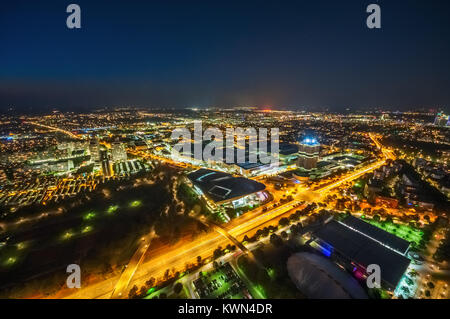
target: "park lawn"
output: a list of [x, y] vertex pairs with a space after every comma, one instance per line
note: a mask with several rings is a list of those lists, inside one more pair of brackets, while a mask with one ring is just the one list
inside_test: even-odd
[[386, 223], [375, 221], [376, 220], [365, 219], [365, 221], [390, 233], [396, 236], [413, 243], [414, 247], [418, 247], [422, 238], [424, 233], [421, 230], [408, 225], [390, 223]]

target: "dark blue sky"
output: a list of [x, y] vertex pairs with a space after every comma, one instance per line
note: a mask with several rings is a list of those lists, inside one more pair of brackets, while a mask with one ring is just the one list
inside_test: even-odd
[[[0, 3], [0, 111], [12, 106], [19, 110], [73, 109], [128, 105], [166, 107], [256, 105], [320, 107], [338, 110], [348, 107], [356, 109], [379, 107], [402, 109], [422, 107], [448, 107], [450, 103], [450, 0], [370, 0], [248, 1], [169, 1], [114, 1], [110, 0], [32, 1], [11, 0]], [[380, 3], [382, 11], [382, 30], [371, 30], [366, 27], [366, 6], [371, 3]], [[71, 30], [66, 27], [66, 6], [71, 3], [80, 4], [82, 13], [82, 30]]]

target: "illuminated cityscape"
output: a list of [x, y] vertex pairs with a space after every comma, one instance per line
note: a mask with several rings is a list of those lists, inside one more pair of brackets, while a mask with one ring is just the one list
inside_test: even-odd
[[[267, 303], [279, 299], [390, 299], [450, 299], [450, 121], [448, 16], [448, 2], [432, 12], [417, 2], [411, 7], [380, 1], [372, 10], [387, 10], [381, 29], [366, 18], [372, 12], [355, 0], [337, 4], [321, 0], [287, 5], [238, 3], [172, 4], [157, 1], [141, 4], [108, 3], [107, 8], [96, 1], [72, 4], [63, 12], [45, 1], [24, 6], [8, 4], [9, 13], [0, 19], [0, 37], [6, 48], [0, 55], [3, 62], [0, 81], [0, 299], [137, 299], [148, 304], [161, 299], [184, 300], [187, 313], [193, 299], [221, 301], [232, 299]], [[392, 15], [405, 10], [413, 21], [431, 24], [421, 28], [398, 22]], [[78, 24], [77, 8], [81, 6], [81, 28]], [[339, 24], [332, 17], [340, 11]]]
[[[415, 113], [360, 113], [342, 114], [236, 109], [179, 110], [175, 112], [123, 108], [93, 113], [70, 113], [58, 112], [38, 117], [5, 115], [2, 119], [2, 183], [0, 193], [2, 213], [1, 263], [5, 297], [63, 298], [151, 298], [177, 295], [184, 298], [298, 298], [308, 293], [320, 298], [320, 291], [312, 291], [298, 270], [288, 270], [296, 263], [288, 258], [307, 258], [312, 264], [323, 263], [331, 277], [347, 275], [358, 287], [367, 275], [366, 266], [375, 263], [389, 270], [382, 278], [381, 290], [362, 289], [364, 298], [448, 298], [446, 276], [433, 279], [434, 274], [446, 273], [448, 250], [449, 147], [450, 133], [447, 128], [434, 125], [433, 114]], [[217, 126], [223, 130], [239, 121], [242, 127], [280, 127], [280, 155], [278, 164], [239, 164], [196, 159], [173, 151], [172, 130], [180, 126], [193, 129], [194, 120], [203, 118], [203, 127]], [[60, 271], [72, 260], [80, 260], [90, 284], [74, 292], [58, 282], [65, 273]], [[225, 276], [235, 283], [223, 288], [211, 288], [210, 278]], [[433, 149], [416, 148], [427, 135], [433, 136]], [[279, 283], [272, 278], [278, 278], [287, 284], [282, 294], [275, 288]], [[338, 286], [335, 292], [323, 292], [327, 298], [341, 298]], [[256, 276], [262, 264], [268, 278]], [[314, 266], [308, 266], [308, 275], [316, 276]], [[266, 254], [283, 254], [268, 260]], [[54, 269], [40, 275], [40, 269]], [[25, 285], [9, 284], [24, 281]]]

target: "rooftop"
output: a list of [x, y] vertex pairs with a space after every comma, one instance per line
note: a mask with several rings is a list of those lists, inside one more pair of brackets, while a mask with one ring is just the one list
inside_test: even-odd
[[226, 173], [202, 168], [189, 174], [188, 177], [194, 185], [200, 188], [204, 194], [208, 196], [212, 200], [217, 203], [229, 200], [237, 199], [263, 190], [265, 189], [265, 185], [261, 183], [242, 177], [235, 177], [230, 174]]
[[386, 245], [402, 254], [406, 254], [410, 244], [409, 242], [390, 233], [385, 231], [362, 220], [358, 218], [351, 216], [347, 216], [342, 222], [351, 228], [359, 232], [363, 233], [373, 239]]
[[[391, 286], [395, 288], [409, 265], [410, 261], [408, 258], [388, 247], [388, 244], [395, 245], [397, 244], [403, 247], [400, 243], [403, 239], [398, 238], [399, 242], [390, 237], [392, 235], [380, 229], [379, 232], [371, 228], [362, 225], [352, 219], [346, 221], [349, 225], [343, 222], [332, 220], [317, 231], [316, 230], [315, 236], [330, 245], [331, 245], [333, 250], [337, 251], [359, 265], [365, 268], [371, 264], [376, 264], [380, 266], [382, 279]], [[374, 235], [376, 238], [369, 237]]]
[[302, 144], [308, 145], [312, 146], [315, 146], [320, 145], [317, 140], [316, 138], [312, 137], [304, 137], [306, 138], [302, 138], [304, 139], [299, 142]]

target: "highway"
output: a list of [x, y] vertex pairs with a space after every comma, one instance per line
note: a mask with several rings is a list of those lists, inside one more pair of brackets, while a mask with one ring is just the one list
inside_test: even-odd
[[[123, 295], [128, 286], [134, 285], [141, 286], [151, 277], [158, 278], [162, 278], [167, 269], [173, 269], [183, 271], [188, 263], [196, 263], [197, 256], [202, 256], [203, 259], [212, 256], [215, 249], [220, 246], [224, 247], [231, 241], [225, 236], [214, 232], [210, 232], [201, 236], [194, 240], [184, 240], [172, 247], [163, 247], [155, 251], [151, 251], [153, 258], [142, 263], [144, 254], [141, 253], [139, 258], [134, 258], [127, 267], [126, 274], [122, 279], [118, 276], [101, 282], [84, 287], [72, 294], [65, 296], [67, 298], [92, 298], [127, 297]], [[262, 206], [241, 216], [233, 220], [223, 227], [233, 238], [238, 238], [254, 230], [263, 225], [275, 220], [281, 216], [290, 212], [295, 208], [299, 209], [300, 201], [295, 200], [263, 212]], [[376, 143], [377, 147], [381, 148], [384, 158], [345, 176], [338, 181], [315, 190], [316, 191], [302, 189], [302, 191], [323, 197], [331, 190], [347, 182], [353, 181], [363, 175], [380, 167], [386, 163], [386, 159], [393, 155], [389, 152], [386, 152], [381, 145]], [[375, 137], [371, 137], [375, 141], [379, 142]], [[276, 202], [280, 199], [274, 196]], [[276, 194], [279, 198], [280, 191]]]
[[24, 123], [36, 126], [47, 129], [51, 131], [54, 131], [62, 133], [67, 135], [75, 139], [82, 139], [80, 136], [76, 135], [71, 132], [61, 129], [57, 127], [54, 127], [42, 124], [36, 122], [26, 121]]
[[373, 164], [359, 170], [333, 183], [315, 191], [319, 193], [323, 196], [323, 194], [329, 191], [334, 188], [338, 187], [344, 183], [357, 179], [363, 175], [376, 169], [384, 165], [387, 162], [384, 160], [379, 160]]
[[[219, 246], [224, 247], [231, 241], [222, 235], [215, 232], [210, 232], [192, 241], [184, 241], [172, 247], [163, 247], [150, 253], [155, 256], [150, 260], [142, 264], [134, 273], [133, 279], [130, 283], [130, 287], [135, 284], [142, 285], [151, 277], [158, 278], [162, 278], [167, 269], [174, 269], [181, 270], [185, 269], [186, 263], [195, 263], [198, 256], [202, 256], [204, 259], [213, 255], [214, 250]], [[265, 223], [286, 213], [293, 209], [298, 202], [295, 201], [282, 205], [272, 210], [262, 214], [254, 220], [250, 220], [227, 230], [235, 237], [253, 229], [261, 223]], [[116, 282], [120, 281], [117, 275], [116, 277], [99, 283], [85, 287], [66, 297], [69, 298], [110, 298]]]
[[154, 229], [146, 236], [141, 238], [141, 242], [138, 248], [131, 259], [126, 268], [122, 273], [112, 293], [110, 298], [113, 299], [122, 298], [126, 292], [130, 282], [134, 275], [136, 271], [144, 259], [146, 253], [150, 245], [151, 241], [155, 236]]
[[[195, 263], [197, 256], [202, 256], [204, 259], [212, 255], [215, 249], [219, 246], [224, 247], [230, 242], [228, 238], [214, 232], [210, 232], [192, 241], [184, 241], [174, 247], [163, 248], [157, 251], [152, 251], [153, 259], [143, 263], [138, 269], [133, 271], [134, 276], [129, 285], [142, 285], [151, 277], [158, 278], [162, 278], [167, 269], [172, 269], [181, 270], [185, 269], [186, 263]], [[272, 209], [266, 212], [262, 212], [262, 208], [259, 208], [231, 221], [225, 228], [233, 237], [237, 238], [283, 215], [298, 207], [299, 201], [295, 200]], [[118, 282], [119, 278], [114, 278], [82, 288], [73, 294], [66, 296], [68, 298], [110, 298], [115, 285], [113, 281]], [[382, 165], [385, 161], [381, 161], [366, 168], [351, 174], [343, 179], [346, 182], [355, 179], [368, 172]], [[324, 187], [326, 191], [319, 189], [315, 191], [323, 196], [327, 191], [342, 184], [337, 182]]]

